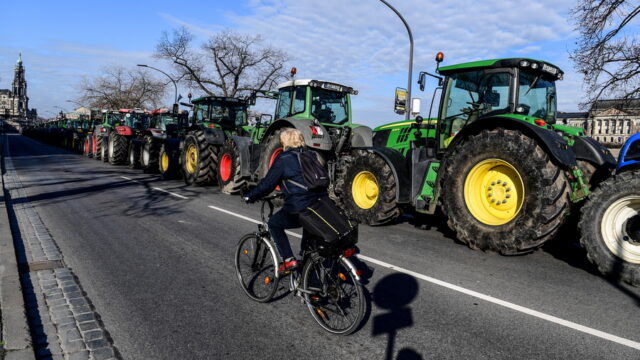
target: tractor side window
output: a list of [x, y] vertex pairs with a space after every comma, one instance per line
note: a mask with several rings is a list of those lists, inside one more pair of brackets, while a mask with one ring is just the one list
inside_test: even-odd
[[306, 88], [304, 87], [297, 87], [295, 91], [295, 94], [293, 104], [293, 113], [291, 114], [296, 114], [304, 112], [305, 108], [306, 96]]
[[538, 75], [522, 72], [520, 72], [519, 83], [518, 107], [522, 114], [542, 119], [549, 123], [555, 123], [557, 104], [555, 82], [543, 78], [539, 73]]
[[276, 119], [284, 118], [288, 116], [290, 112], [291, 99], [293, 90], [292, 88], [288, 88], [280, 90], [279, 97], [277, 108], [276, 115]]
[[451, 75], [448, 83], [445, 106], [441, 115], [443, 120], [440, 139], [442, 148], [446, 148], [456, 135], [466, 126], [480, 118], [502, 114], [509, 112], [509, 98], [511, 78], [510, 73], [486, 73], [482, 71], [473, 71]]
[[209, 116], [208, 112], [209, 108], [208, 105], [199, 104], [194, 106], [193, 112], [193, 116], [197, 123], [200, 123], [206, 121], [204, 120], [209, 118]]

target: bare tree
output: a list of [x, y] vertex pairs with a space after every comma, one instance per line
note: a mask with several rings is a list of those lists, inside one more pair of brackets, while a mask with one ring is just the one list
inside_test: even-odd
[[575, 69], [584, 76], [585, 86], [588, 94], [586, 100], [581, 105], [586, 107], [593, 104], [597, 100], [608, 97], [627, 99], [638, 98], [640, 94], [640, 46], [635, 35], [628, 32], [625, 28], [640, 12], [640, 4], [633, 0], [580, 0], [572, 12], [576, 19], [576, 29], [580, 34], [576, 49], [572, 52], [571, 57], [575, 64]]
[[104, 68], [101, 75], [95, 77], [90, 79], [84, 78], [80, 84], [81, 95], [79, 102], [95, 107], [112, 109], [125, 108], [156, 108], [161, 106], [166, 93], [166, 88], [167, 84], [154, 78], [145, 71], [140, 69], [127, 69], [115, 66]]
[[191, 87], [202, 91], [209, 95], [219, 95], [233, 97], [245, 96], [253, 90], [269, 90], [274, 88], [278, 81], [286, 76], [285, 65], [289, 56], [283, 51], [272, 47], [263, 45], [263, 39], [259, 36], [244, 35], [229, 31], [225, 31], [213, 36], [198, 49], [194, 48], [193, 43], [194, 37], [185, 27], [174, 29], [171, 36], [166, 32], [163, 33], [161, 39], [156, 48], [156, 57], [172, 62], [179, 78]]

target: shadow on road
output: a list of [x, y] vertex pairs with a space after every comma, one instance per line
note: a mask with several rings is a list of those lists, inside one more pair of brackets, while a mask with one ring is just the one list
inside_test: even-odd
[[[387, 335], [387, 343], [385, 359], [390, 360], [394, 358], [394, 348], [397, 334], [399, 330], [412, 327], [413, 321], [412, 310], [408, 305], [415, 299], [418, 293], [419, 285], [415, 278], [405, 274], [399, 273], [395, 273], [387, 276], [378, 281], [375, 287], [372, 295], [373, 301], [377, 307], [386, 310], [387, 312], [377, 315], [373, 318], [372, 331], [372, 336]], [[413, 349], [409, 348], [404, 348], [399, 350], [395, 358], [401, 360], [422, 359], [422, 356]]]

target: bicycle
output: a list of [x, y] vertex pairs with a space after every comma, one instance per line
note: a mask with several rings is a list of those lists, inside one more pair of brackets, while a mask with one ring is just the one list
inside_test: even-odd
[[[278, 195], [262, 198], [261, 213], [262, 224], [258, 224], [258, 231], [243, 236], [239, 241], [235, 256], [236, 275], [245, 293], [252, 299], [258, 302], [267, 302], [273, 298], [283, 277], [290, 275], [289, 290], [301, 298], [302, 303], [306, 304], [309, 311], [316, 322], [325, 330], [334, 334], [349, 335], [357, 329], [364, 316], [366, 305], [359, 272], [348, 258], [356, 254], [355, 242], [347, 242], [340, 246], [330, 246], [303, 230], [301, 266], [289, 273], [279, 274], [277, 268], [279, 263], [276, 249], [268, 230], [267, 220], [273, 214], [274, 206], [272, 202]], [[269, 210], [265, 211], [267, 205]]]

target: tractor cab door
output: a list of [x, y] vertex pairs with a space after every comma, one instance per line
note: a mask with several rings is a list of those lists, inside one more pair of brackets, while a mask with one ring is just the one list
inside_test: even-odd
[[447, 78], [439, 116], [439, 122], [437, 138], [439, 152], [444, 152], [456, 135], [466, 126], [480, 119], [501, 114], [509, 113], [514, 106], [514, 93], [513, 89], [514, 73], [508, 69], [491, 69], [487, 70], [470, 71], [454, 74]]

